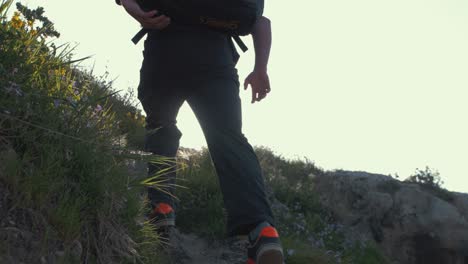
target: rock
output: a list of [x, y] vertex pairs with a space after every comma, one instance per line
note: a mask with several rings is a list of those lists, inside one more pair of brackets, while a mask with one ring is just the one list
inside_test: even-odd
[[454, 196], [453, 205], [458, 208], [458, 209], [463, 216], [465, 220], [468, 220], [468, 194], [462, 193], [453, 193]]
[[75, 257], [75, 258], [80, 259], [82, 254], [83, 250], [82, 244], [78, 240], [74, 240], [72, 243], [70, 250], [70, 254]]
[[316, 177], [315, 182], [315, 191], [319, 194], [322, 205], [336, 216], [337, 220], [347, 227], [350, 231], [372, 239], [377, 242], [381, 249], [396, 262], [403, 264], [443, 264], [447, 263], [456, 264], [465, 264], [468, 259], [468, 195], [462, 194], [450, 193], [451, 199], [446, 199], [422, 188], [418, 184], [401, 182], [387, 176], [362, 172], [337, 171]]
[[245, 239], [232, 238], [225, 241], [208, 241], [202, 238], [200, 238], [192, 234], [184, 234], [175, 229], [173, 229], [170, 236], [171, 244], [169, 251], [172, 263], [181, 264], [203, 263], [206, 264], [241, 264], [245, 263], [246, 259], [245, 253], [247, 242]]

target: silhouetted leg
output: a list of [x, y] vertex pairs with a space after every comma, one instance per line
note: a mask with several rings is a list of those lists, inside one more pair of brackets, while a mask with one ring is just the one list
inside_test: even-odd
[[242, 125], [241, 104], [239, 96], [239, 82], [237, 76], [221, 77], [206, 81], [200, 81], [194, 84], [192, 93], [187, 97], [187, 101], [198, 119], [206, 138], [209, 150], [217, 172], [228, 216], [227, 223], [228, 235], [245, 235], [260, 222], [267, 221], [274, 225], [272, 212], [265, 193], [264, 182], [260, 166], [256, 155], [242, 132]]
[[[179, 141], [182, 135], [176, 125], [176, 118], [179, 110], [185, 99], [181, 87], [176, 85], [174, 81], [164, 81], [153, 72], [152, 64], [150, 59], [145, 58], [141, 71], [140, 84], [138, 90], [138, 96], [146, 113], [146, 127], [147, 133], [145, 139], [145, 151], [150, 152], [156, 155], [163, 156], [168, 159], [167, 164], [156, 164], [149, 162], [148, 167], [148, 177], [153, 177], [159, 172], [164, 169], [174, 167], [175, 163], [175, 157], [179, 147]], [[174, 168], [162, 175], [160, 175], [154, 180], [161, 183], [164, 187], [159, 189], [151, 187], [148, 188], [148, 197], [153, 207], [160, 202], [164, 202], [169, 204], [175, 209], [175, 204], [173, 200], [174, 190], [174, 186], [176, 179], [176, 174]]]

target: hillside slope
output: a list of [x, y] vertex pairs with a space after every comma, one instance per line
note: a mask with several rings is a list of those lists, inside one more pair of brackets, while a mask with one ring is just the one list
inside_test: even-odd
[[[112, 88], [112, 83], [74, 66], [70, 48], [50, 46], [46, 40], [58, 35], [42, 9], [30, 10], [20, 5], [12, 18], [8, 19], [5, 14], [13, 1], [2, 1], [0, 7], [0, 263], [124, 263], [229, 264], [246, 263], [245, 238], [225, 238], [225, 211], [217, 177], [207, 150], [198, 151], [181, 148], [178, 159], [178, 185], [186, 188], [177, 188], [178, 206], [176, 229], [172, 235], [172, 246], [162, 251], [159, 239], [143, 217], [147, 206], [145, 202], [145, 187], [154, 183], [146, 181], [146, 162], [162, 162], [160, 158], [136, 151], [142, 147], [144, 131], [144, 115], [131, 103], [133, 95], [119, 96]], [[402, 182], [388, 176], [363, 172], [325, 171], [308, 160], [288, 160], [263, 147], [257, 147], [256, 151], [262, 167], [269, 196], [285, 251], [287, 264], [386, 264], [468, 264], [468, 194], [452, 193], [440, 187], [433, 174], [424, 172]]]

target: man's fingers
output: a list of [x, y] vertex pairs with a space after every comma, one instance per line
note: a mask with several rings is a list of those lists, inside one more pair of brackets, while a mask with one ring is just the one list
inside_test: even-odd
[[142, 16], [144, 19], [148, 19], [153, 18], [156, 14], [157, 16], [158, 11], [156, 10], [152, 10], [154, 11], [144, 12], [142, 15]]
[[259, 102], [260, 101], [266, 97], [267, 95], [271, 90], [270, 84], [269, 81], [268, 76], [262, 76], [254, 73], [253, 71], [245, 80], [244, 83], [244, 90], [248, 89], [249, 84], [252, 89], [252, 99], [251, 103]]
[[160, 28], [158, 29], [162, 29], [166, 27], [170, 24], [170, 19], [167, 20], [162, 23]]
[[142, 23], [142, 25], [144, 28], [155, 29], [162, 29], [166, 27], [170, 24], [171, 21], [169, 17], [164, 16], [160, 16], [155, 18], [147, 20]]
[[259, 102], [267, 96], [267, 93], [265, 92], [259, 92], [257, 95], [257, 101], [259, 101]]
[[165, 22], [171, 19], [168, 19], [170, 18], [164, 15], [160, 15], [162, 16], [154, 17], [153, 17], [145, 19], [145, 23], [152, 24], [157, 24]]
[[259, 93], [259, 97], [258, 95], [259, 100], [257, 101], [260, 101], [266, 97], [267, 95], [267, 93], [265, 92]]
[[[259, 102], [266, 97], [268, 93], [268, 89], [262, 88], [260, 89], [258, 88], [254, 85], [250, 84], [252, 87], [252, 99], [251, 103]], [[246, 86], [245, 88], [247, 88]]]
[[248, 87], [248, 85], [250, 82], [249, 78], [246, 78], [244, 82], [244, 89], [245, 91]]

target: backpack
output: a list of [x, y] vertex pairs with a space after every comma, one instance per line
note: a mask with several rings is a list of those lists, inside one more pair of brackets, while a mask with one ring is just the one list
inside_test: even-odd
[[[251, 33], [254, 25], [263, 10], [263, 6], [259, 6], [258, 0], [136, 0], [144, 11], [158, 10], [160, 14], [163, 14], [170, 17], [173, 22], [177, 24], [206, 27], [230, 35], [244, 52], [248, 49], [239, 36], [247, 35]], [[136, 34], [132, 41], [136, 44], [150, 31], [147, 29], [143, 29]], [[120, 5], [120, 0], [116, 0], [116, 3]]]

